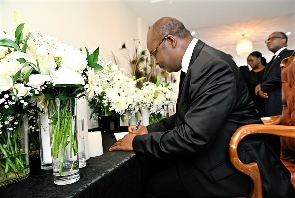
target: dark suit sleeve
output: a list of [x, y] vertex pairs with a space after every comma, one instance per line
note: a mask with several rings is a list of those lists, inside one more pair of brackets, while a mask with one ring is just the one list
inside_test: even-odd
[[280, 61], [279, 60], [274, 64], [277, 64], [272, 66], [274, 67], [272, 72], [273, 74], [272, 78], [268, 79], [262, 83], [261, 82], [261, 87], [262, 91], [266, 93], [270, 91], [271, 90], [273, 90], [281, 87], [281, 69], [279, 65], [278, 65]]
[[179, 122], [173, 130], [169, 131], [136, 136], [133, 141], [133, 148], [136, 153], [143, 153], [147, 155], [152, 155], [159, 158], [165, 158], [171, 156], [177, 155], [179, 156], [201, 154], [210, 148], [224, 124], [235, 103], [236, 89], [236, 83], [233, 72], [228, 64], [221, 59], [217, 59], [209, 55], [204, 55], [201, 60], [197, 59], [193, 65], [191, 65], [186, 77], [184, 86], [180, 96], [176, 121]]
[[160, 121], [157, 123], [151, 124], [147, 126], [148, 131], [149, 133], [154, 132], [161, 132], [171, 130], [175, 127], [175, 114], [169, 117], [170, 118], [165, 118]]

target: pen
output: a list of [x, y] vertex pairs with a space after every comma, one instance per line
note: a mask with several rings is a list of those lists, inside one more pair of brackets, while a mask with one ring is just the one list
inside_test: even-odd
[[136, 125], [135, 130], [137, 130], [141, 122], [141, 120], [138, 120], [138, 121]]

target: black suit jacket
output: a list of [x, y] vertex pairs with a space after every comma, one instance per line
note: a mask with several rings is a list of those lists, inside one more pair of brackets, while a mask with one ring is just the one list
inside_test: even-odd
[[281, 80], [281, 71], [280, 64], [283, 59], [292, 55], [293, 51], [291, 50], [283, 49], [278, 56], [274, 61], [270, 61], [266, 66], [263, 79], [262, 78], [261, 89], [262, 91], [268, 94], [269, 98], [265, 99], [265, 109], [266, 113], [270, 116], [275, 115], [280, 115], [282, 112], [282, 96], [281, 85], [282, 87]]
[[[177, 166], [183, 182], [188, 191], [192, 197], [231, 197], [238, 196], [241, 189], [249, 183], [249, 178], [245, 174], [241, 173], [233, 167], [229, 159], [228, 151], [230, 138], [237, 128], [243, 125], [253, 123], [262, 123], [251, 99], [239, 69], [231, 58], [226, 54], [208, 46], [199, 40], [196, 45], [193, 53], [187, 73], [182, 85], [180, 85], [176, 114], [155, 124], [147, 126], [149, 134], [136, 136], [133, 141], [133, 147], [136, 154], [141, 155], [148, 155], [163, 159], [172, 158], [177, 160]], [[279, 180], [268, 182], [266, 189], [270, 197], [281, 195], [285, 196], [292, 185], [288, 177], [286, 170], [279, 160], [279, 148], [278, 139], [274, 139], [269, 136], [255, 136], [255, 138], [246, 138], [239, 147], [239, 152], [242, 159], [248, 162], [255, 159], [255, 161], [266, 161], [268, 170], [266, 172]], [[266, 156], [268, 159], [261, 160], [261, 156]], [[271, 168], [275, 164], [277, 168]], [[279, 190], [281, 194], [275, 193]]]

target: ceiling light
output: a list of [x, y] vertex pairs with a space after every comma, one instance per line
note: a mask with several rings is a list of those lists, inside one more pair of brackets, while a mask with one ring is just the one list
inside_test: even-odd
[[286, 34], [287, 36], [291, 34], [291, 32], [286, 32]]
[[242, 39], [237, 43], [236, 48], [237, 54], [243, 57], [247, 57], [253, 50], [253, 46], [252, 41], [246, 38], [244, 38], [244, 34], [242, 34]]
[[195, 35], [195, 31], [193, 31], [192, 30], [191, 35]]

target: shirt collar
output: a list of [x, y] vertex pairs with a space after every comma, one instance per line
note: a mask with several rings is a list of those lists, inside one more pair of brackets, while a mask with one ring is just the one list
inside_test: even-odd
[[187, 73], [187, 72], [189, 65], [191, 57], [193, 53], [194, 48], [196, 44], [198, 41], [198, 39], [194, 38], [193, 38], [186, 50], [184, 55], [182, 59], [181, 68], [182, 71], [186, 73]]
[[274, 55], [277, 57], [280, 53], [281, 52], [285, 49], [286, 49], [286, 47], [282, 47], [284, 48], [279, 49]]

